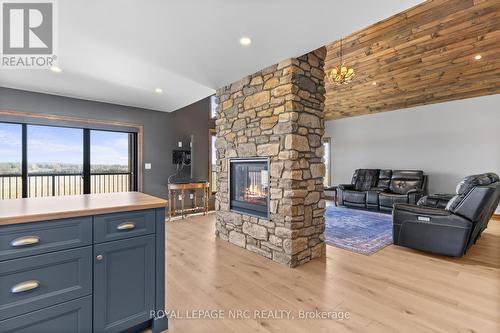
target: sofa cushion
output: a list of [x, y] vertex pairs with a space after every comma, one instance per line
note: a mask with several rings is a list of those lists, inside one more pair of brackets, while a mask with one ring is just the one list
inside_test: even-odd
[[392, 174], [390, 186], [390, 191], [397, 194], [405, 194], [412, 189], [418, 189], [422, 188], [424, 179], [423, 171], [404, 170], [393, 170]]
[[368, 190], [376, 185], [378, 180], [379, 170], [377, 169], [357, 169], [353, 177], [353, 183], [355, 190], [360, 191], [364, 191]]
[[372, 206], [374, 206], [378, 207], [379, 203], [379, 195], [380, 191], [367, 191], [366, 203]]
[[344, 201], [355, 203], [365, 203], [366, 193], [367, 192], [361, 191], [346, 190], [345, 192], [344, 190]]
[[390, 185], [392, 174], [392, 170], [380, 170], [379, 175], [377, 186], [379, 188], [383, 188], [388, 189]]
[[384, 192], [379, 194], [379, 202], [380, 206], [388, 207], [392, 207], [396, 203], [408, 203], [408, 196], [404, 194], [402, 194], [386, 193]]

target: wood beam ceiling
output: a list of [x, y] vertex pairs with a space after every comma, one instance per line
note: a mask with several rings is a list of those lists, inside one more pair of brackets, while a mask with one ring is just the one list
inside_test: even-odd
[[[500, 93], [500, 0], [433, 0], [414, 7], [348, 36], [343, 39], [343, 54], [344, 62], [355, 69], [356, 76], [350, 84], [339, 86], [326, 82], [326, 94], [325, 107], [326, 119], [337, 119], [453, 100]], [[340, 41], [335, 41], [327, 46], [327, 56], [325, 62], [325, 71], [330, 70], [338, 64], [340, 55]], [[483, 57], [479, 60], [473, 59], [478, 53]]]

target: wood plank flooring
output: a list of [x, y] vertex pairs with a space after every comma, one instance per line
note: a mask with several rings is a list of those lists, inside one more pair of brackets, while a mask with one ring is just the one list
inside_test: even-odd
[[[321, 332], [500, 332], [500, 222], [492, 220], [480, 240], [463, 258], [457, 259], [435, 256], [391, 245], [370, 257], [327, 246], [326, 257], [293, 269], [288, 268], [228, 243], [214, 238], [215, 214], [207, 216], [196, 216], [167, 223], [167, 310], [176, 310], [179, 318], [169, 320], [169, 332]], [[311, 311], [348, 311], [351, 319], [341, 320], [325, 319], [305, 320], [297, 318], [300, 310]], [[276, 319], [254, 318], [254, 310], [288, 310], [296, 319]], [[185, 319], [187, 314], [193, 315], [193, 310], [221, 310], [226, 319]], [[227, 319], [230, 310], [249, 310], [250, 319]]]

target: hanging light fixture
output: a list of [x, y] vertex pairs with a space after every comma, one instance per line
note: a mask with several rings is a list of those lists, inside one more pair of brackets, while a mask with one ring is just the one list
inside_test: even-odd
[[339, 66], [334, 67], [331, 71], [326, 74], [329, 81], [337, 85], [348, 84], [353, 78], [355, 76], [354, 69], [345, 65], [343, 61], [342, 38], [340, 40], [340, 62]]

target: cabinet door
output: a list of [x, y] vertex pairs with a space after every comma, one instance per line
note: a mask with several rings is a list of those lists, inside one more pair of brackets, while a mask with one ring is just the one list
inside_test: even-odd
[[155, 302], [155, 235], [136, 237], [123, 240], [102, 243], [94, 246], [94, 332], [118, 332], [150, 320], [150, 311], [154, 310]]

